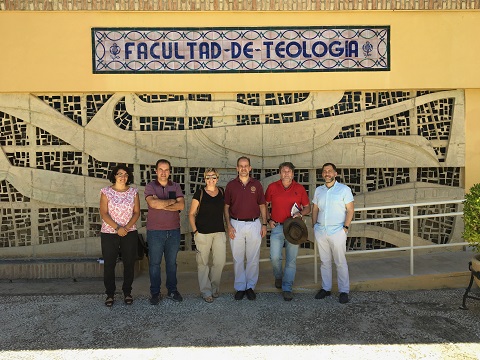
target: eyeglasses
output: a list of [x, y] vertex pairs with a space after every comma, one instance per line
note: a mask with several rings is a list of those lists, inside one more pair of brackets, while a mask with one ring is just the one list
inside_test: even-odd
[[219, 178], [216, 176], [205, 176], [206, 181], [207, 180], [212, 180], [210, 179], [215, 180], [216, 180]]
[[129, 176], [128, 173], [118, 173], [114, 176], [121, 177], [128, 177]]

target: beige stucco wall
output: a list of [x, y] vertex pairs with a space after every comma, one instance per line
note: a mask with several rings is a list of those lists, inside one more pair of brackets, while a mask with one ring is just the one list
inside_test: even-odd
[[[0, 12], [0, 23], [2, 54], [0, 58], [0, 104], [7, 123], [24, 126], [28, 144], [19, 145], [13, 140], [2, 148], [6, 156], [0, 157], [0, 179], [13, 186], [20, 195], [5, 197], [21, 199], [21, 195], [29, 198], [30, 203], [9, 200], [0, 205], [5, 217], [21, 229], [16, 234], [23, 234], [23, 224], [33, 229], [23, 241], [18, 237], [0, 251], [0, 256], [90, 255], [99, 253], [98, 240], [90, 224], [98, 225], [98, 216], [91, 216], [98, 204], [98, 189], [108, 184], [107, 180], [89, 174], [90, 158], [101, 163], [97, 170], [117, 162], [133, 163], [135, 173], [149, 178], [147, 165], [162, 157], [170, 158], [186, 182], [188, 201], [193, 193], [189, 185], [201, 183], [201, 178], [190, 179], [193, 173], [202, 167], [216, 165], [223, 171], [222, 186], [234, 175], [235, 158], [243, 154], [251, 155], [254, 168], [260, 172], [265, 185], [277, 176], [269, 175], [281, 161], [291, 160], [301, 169], [311, 196], [317, 183], [316, 171], [324, 161], [334, 161], [346, 171], [343, 175], [355, 177], [348, 171], [359, 170], [357, 206], [381, 205], [461, 198], [465, 187], [480, 181], [480, 161], [478, 121], [480, 117], [480, 47], [476, 46], [480, 25], [480, 13], [472, 11], [417, 11], [269, 12], [30, 12]], [[391, 70], [387, 72], [334, 72], [247, 74], [92, 74], [91, 27], [280, 27], [312, 26], [391, 25]], [[139, 117], [171, 117], [172, 108], [185, 106], [186, 102], [150, 103], [139, 109], [138, 94], [197, 94], [212, 94], [212, 102], [200, 102], [199, 113], [181, 112], [181, 116], [206, 117], [211, 108], [220, 109], [213, 117], [213, 129], [191, 129], [153, 132], [140, 130]], [[296, 92], [308, 93], [308, 100], [273, 107], [272, 114], [285, 114], [300, 110], [308, 112], [308, 121], [273, 124], [265, 121], [268, 114], [259, 106], [240, 106], [236, 94], [260, 93], [262, 106], [269, 91], [279, 97]], [[346, 92], [359, 92], [364, 105], [367, 92], [376, 93], [403, 90], [409, 96], [371, 109], [317, 119], [317, 110], [335, 106]], [[417, 124], [446, 104], [446, 99], [453, 99], [450, 136], [448, 140], [426, 139], [417, 134]], [[400, 246], [405, 244], [405, 233], [395, 229], [359, 227], [352, 231], [353, 236], [378, 239]], [[68, 104], [81, 104], [82, 123], [77, 124], [43, 97], [66, 98], [72, 94], [78, 94], [79, 100], [64, 100]], [[45, 170], [48, 152], [61, 154], [65, 152], [75, 153], [74, 165], [55, 164], [61, 169], [80, 167], [82, 174]], [[395, 116], [392, 128], [409, 128], [409, 136], [386, 136], [376, 123], [377, 136], [366, 131], [368, 125]], [[61, 228], [53, 237], [38, 220], [57, 216], [57, 212], [74, 206], [73, 213], [57, 223], [49, 218], [53, 229]], [[120, 116], [116, 106], [120, 102], [125, 102], [133, 123], [133, 130], [121, 129], [115, 122]], [[113, 96], [101, 102], [93, 118], [86, 122], [87, 97], [108, 94]], [[257, 125], [236, 126], [237, 117], [257, 113], [261, 120]], [[393, 186], [371, 190], [367, 187], [379, 180], [381, 172], [390, 172], [383, 179], [393, 179]], [[419, 168], [425, 170], [439, 168], [441, 176], [416, 180]], [[455, 168], [461, 184], [442, 184], [439, 178], [448, 177], [451, 170], [443, 168]], [[358, 125], [358, 134], [334, 139], [345, 127]], [[61, 237], [70, 224], [79, 225], [73, 235]], [[413, 120], [409, 126], [400, 125], [405, 110]], [[182, 233], [189, 239], [185, 211], [182, 217]], [[30, 164], [25, 166], [17, 152], [30, 154]], [[425, 104], [429, 106], [420, 121], [417, 112]], [[447, 148], [444, 159], [436, 153], [438, 146]], [[402, 183], [407, 168], [413, 180]], [[444, 119], [438, 115], [435, 120], [441, 131]], [[310, 107], [311, 98], [319, 98], [318, 107]], [[442, 226], [433, 226], [433, 234], [441, 233]], [[373, 180], [374, 175], [365, 175], [373, 169], [379, 176]], [[451, 230], [459, 233], [457, 226], [449, 224]], [[66, 143], [58, 145], [52, 135]]]
[[[465, 92], [465, 115], [466, 119], [465, 130], [466, 149], [465, 168], [465, 189], [467, 190], [474, 184], [480, 182], [480, 101], [480, 89], [467, 89]], [[478, 68], [476, 71], [479, 72]]]
[[[0, 12], [0, 32], [9, 36], [2, 36], [1, 45], [4, 50], [0, 62], [0, 92], [43, 92], [171, 92], [204, 93], [211, 92], [306, 91], [416, 89], [466, 89], [466, 120], [467, 132], [466, 173], [465, 184], [466, 188], [480, 181], [480, 164], [477, 144], [480, 131], [476, 131], [476, 119], [480, 118], [479, 102], [480, 72], [478, 64], [480, 57], [480, 46], [476, 46], [480, 29], [480, 13], [476, 11], [357, 11], [334, 12], [188, 12], [24, 12], [16, 11]], [[161, 27], [296, 26], [301, 25], [391, 25], [391, 72], [340, 72], [249, 74], [134, 74], [92, 74], [90, 28], [95, 27]]]
[[[116, 92], [120, 91], [147, 92], [212, 92], [293, 91], [367, 89], [432, 89], [477, 88], [480, 83], [478, 64], [480, 57], [480, 47], [476, 45], [480, 28], [480, 13], [476, 11], [417, 11], [400, 11], [286, 12], [192, 12], [0, 12], [0, 31], [3, 35], [1, 42], [3, 55], [0, 59], [0, 92]], [[311, 73], [231, 74], [123, 75], [119, 74], [107, 75], [92, 74], [91, 45], [90, 28], [95, 27], [160, 27], [305, 26], [316, 25], [391, 25], [391, 72], [323, 72]]]

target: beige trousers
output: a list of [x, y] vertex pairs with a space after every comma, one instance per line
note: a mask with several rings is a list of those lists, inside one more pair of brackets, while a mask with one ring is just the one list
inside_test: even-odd
[[[226, 261], [226, 232], [218, 232], [216, 233], [205, 234], [197, 233], [194, 239], [196, 247], [196, 256], [199, 286], [202, 297], [207, 297], [219, 292], [222, 272]], [[211, 268], [209, 265], [210, 252], [212, 252], [213, 262]]]

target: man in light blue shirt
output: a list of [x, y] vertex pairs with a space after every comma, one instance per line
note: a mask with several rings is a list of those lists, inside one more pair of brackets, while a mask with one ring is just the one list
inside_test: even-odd
[[349, 227], [354, 215], [354, 199], [351, 189], [347, 186], [336, 181], [337, 171], [336, 166], [331, 163], [325, 163], [322, 168], [322, 176], [325, 181], [325, 185], [317, 187], [313, 198], [312, 219], [315, 237], [318, 246], [321, 263], [322, 288], [315, 296], [316, 299], [321, 299], [331, 295], [332, 283], [332, 256], [336, 266], [338, 287], [340, 293], [339, 302], [343, 304], [348, 302], [349, 286], [349, 279], [348, 266], [345, 255], [346, 253], [346, 241]]

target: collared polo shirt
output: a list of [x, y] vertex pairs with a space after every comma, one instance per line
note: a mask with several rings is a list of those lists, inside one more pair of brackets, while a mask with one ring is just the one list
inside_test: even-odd
[[287, 218], [291, 217], [291, 212], [292, 206], [296, 203], [300, 208], [309, 205], [309, 199], [305, 188], [300, 184], [293, 180], [290, 186], [286, 190], [284, 187], [281, 180], [271, 183], [267, 188], [265, 196], [267, 202], [271, 203], [271, 219], [278, 223], [283, 223]]
[[328, 235], [332, 235], [342, 229], [345, 222], [346, 214], [346, 204], [354, 201], [353, 195], [351, 189], [347, 186], [336, 181], [335, 184], [329, 189], [325, 184], [316, 188], [312, 202], [318, 206], [319, 210], [317, 222], [320, 226], [320, 230], [326, 231]]
[[260, 214], [260, 210], [259, 205], [266, 204], [263, 188], [259, 181], [250, 177], [246, 185], [242, 183], [238, 176], [228, 183], [225, 189], [225, 204], [229, 205], [229, 212], [230, 216], [239, 219], [259, 218]]
[[[148, 209], [146, 226], [147, 230], [172, 230], [180, 228], [180, 216], [178, 211], [169, 211], [161, 209], [154, 209], [149, 206]], [[144, 192], [145, 198], [152, 195], [156, 195], [158, 199], [162, 199], [163, 200], [175, 198], [184, 197], [184, 195], [179, 184], [169, 180], [166, 186], [164, 188], [156, 179], [146, 185]]]

